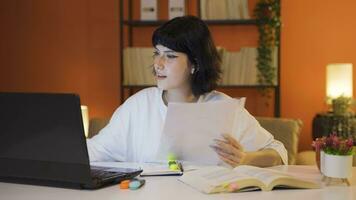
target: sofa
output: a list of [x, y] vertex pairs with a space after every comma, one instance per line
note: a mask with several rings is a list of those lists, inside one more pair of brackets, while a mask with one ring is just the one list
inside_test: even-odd
[[[288, 164], [299, 164], [297, 163], [306, 164], [315, 164], [315, 155], [308, 153], [308, 157], [314, 157], [311, 159], [303, 160], [304, 157], [299, 158], [298, 153], [298, 145], [300, 133], [303, 124], [301, 120], [295, 119], [276, 118], [260, 117], [256, 117], [257, 121], [278, 140], [282, 142], [286, 148], [288, 153]], [[103, 127], [105, 127], [109, 120], [105, 118], [91, 118], [89, 124], [89, 132], [88, 137], [90, 138], [97, 134]], [[301, 158], [302, 162], [296, 161]]]

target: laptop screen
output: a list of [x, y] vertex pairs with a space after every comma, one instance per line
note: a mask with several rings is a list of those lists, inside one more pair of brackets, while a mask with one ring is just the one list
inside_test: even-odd
[[80, 107], [80, 101], [79, 97], [73, 94], [55, 94], [33, 93], [0, 93], [0, 176], [22, 177], [69, 181], [75, 182], [81, 179], [83, 183], [89, 180], [86, 176], [89, 172], [89, 161], [87, 151]]

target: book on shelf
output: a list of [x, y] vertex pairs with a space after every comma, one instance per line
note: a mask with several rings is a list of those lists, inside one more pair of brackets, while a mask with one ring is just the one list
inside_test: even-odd
[[152, 71], [152, 63], [153, 65], [152, 55], [154, 50], [153, 48], [145, 47], [129, 47], [124, 49], [124, 57], [123, 55], [124, 63], [123, 61], [124, 67], [124, 79], [123, 81], [124, 85], [153, 85], [155, 84], [155, 80]]
[[246, 70], [245, 71], [243, 74], [243, 84], [248, 85], [258, 85], [257, 78], [257, 60], [256, 62], [257, 56], [257, 50], [256, 48], [246, 47], [242, 49], [243, 51], [242, 68]]
[[258, 85], [257, 76], [258, 71], [257, 68], [257, 60], [256, 62], [257, 54], [257, 49], [254, 47], [242, 47], [240, 51], [228, 51], [223, 48], [219, 48], [219, 53], [222, 59], [222, 63], [221, 67], [222, 71], [222, 80], [221, 85]]
[[[243, 47], [238, 51], [229, 51], [224, 48], [219, 47], [218, 51], [222, 59], [222, 63], [221, 67], [222, 71], [222, 76], [221, 85], [259, 85], [257, 78], [258, 73], [257, 66], [257, 48], [253, 47]], [[124, 49], [123, 63], [124, 65], [124, 79], [123, 81], [124, 85], [155, 85], [156, 83], [152, 71], [152, 65], [153, 63], [152, 56], [154, 49], [150, 47], [128, 47]], [[277, 63], [278, 49], [276, 48], [273, 53], [273, 64], [276, 68]], [[274, 84], [277, 84], [277, 75]]]
[[250, 19], [248, 7], [248, 0], [201, 0], [200, 3], [201, 18], [207, 20], [216, 20], [237, 19]]
[[239, 1], [238, 3], [238, 7], [241, 14], [241, 19], [250, 19], [250, 17], [248, 7], [248, 0], [237, 0]]
[[222, 70], [221, 79], [221, 84], [227, 84], [228, 80], [228, 77], [230, 72], [230, 68], [229, 67], [228, 68], [226, 63], [228, 63], [227, 61], [229, 58], [230, 54], [227, 53], [225, 48], [218, 47], [217, 49], [219, 54], [221, 58], [221, 72]]
[[243, 83], [240, 76], [243, 76], [243, 70], [241, 66], [242, 54], [241, 52], [228, 52], [228, 51], [225, 53], [230, 54], [229, 58], [226, 62], [226, 66], [229, 70], [227, 71], [229, 71], [226, 84], [230, 84], [239, 85], [243, 84]]
[[211, 166], [185, 173], [179, 180], [202, 192], [210, 194], [210, 193], [233, 192], [239, 192], [255, 190], [269, 191], [276, 188], [288, 188], [311, 189], [321, 188], [320, 183], [314, 180], [308, 179], [304, 179], [302, 173], [299, 177], [294, 174], [290, 174], [276, 170], [245, 165], [241, 165], [232, 169], [220, 166]]
[[142, 21], [146, 21], [157, 20], [157, 0], [141, 0], [140, 3], [140, 16]]
[[239, 1], [237, 0], [226, 0], [228, 5], [226, 15], [227, 15], [226, 18], [229, 19], [241, 19], [241, 16], [240, 9], [236, 9], [238, 6]]
[[185, 0], [169, 0], [168, 5], [168, 9], [169, 19], [172, 19], [179, 16], [184, 16], [185, 14]]

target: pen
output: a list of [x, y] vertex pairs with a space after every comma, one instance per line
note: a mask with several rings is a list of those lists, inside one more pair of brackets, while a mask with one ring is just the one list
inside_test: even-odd
[[184, 172], [183, 166], [181, 162], [178, 162], [178, 164], [179, 168], [182, 173]]

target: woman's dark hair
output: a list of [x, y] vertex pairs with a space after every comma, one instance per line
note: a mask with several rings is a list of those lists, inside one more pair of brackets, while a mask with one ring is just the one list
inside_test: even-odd
[[152, 39], [152, 44], [155, 48], [156, 45], [162, 45], [175, 51], [187, 54], [189, 60], [195, 67], [195, 71], [192, 75], [191, 84], [192, 91], [195, 97], [215, 89], [220, 78], [221, 70], [220, 68], [221, 60], [213, 41], [207, 25], [200, 19], [194, 16], [184, 16], [182, 17], [177, 17], [167, 22], [156, 29], [153, 34]]

